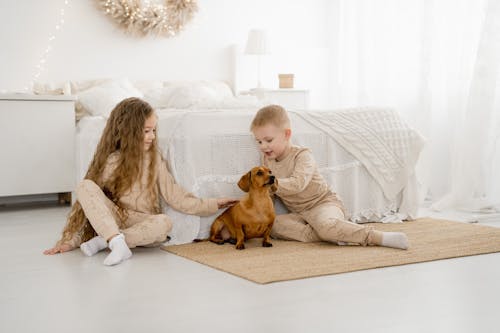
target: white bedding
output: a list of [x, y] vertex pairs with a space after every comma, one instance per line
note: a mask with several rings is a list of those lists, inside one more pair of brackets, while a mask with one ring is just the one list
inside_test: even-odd
[[[249, 125], [256, 110], [192, 110], [158, 109], [157, 113], [159, 118], [157, 135], [164, 158], [168, 160], [172, 174], [181, 185], [200, 197], [239, 196], [243, 194], [236, 184], [240, 176], [259, 163], [259, 154], [254, 140], [249, 130]], [[416, 217], [418, 202], [416, 178], [414, 172], [414, 165], [421, 147], [420, 137], [413, 131], [405, 127], [399, 128], [401, 134], [415, 139], [399, 142], [403, 151], [409, 153], [406, 157], [410, 162], [405, 168], [404, 178], [400, 179], [400, 190], [396, 191], [392, 188], [393, 195], [384, 194], [383, 186], [353, 154], [340, 145], [328, 131], [305, 119], [303, 114], [290, 112], [293, 131], [292, 139], [293, 143], [311, 148], [318, 164], [320, 171], [331, 186], [344, 202], [350, 219], [355, 222], [379, 221], [384, 222], [395, 222]], [[105, 124], [105, 117], [84, 117], [77, 123], [77, 175], [78, 181], [83, 178]], [[208, 235], [210, 225], [215, 216], [201, 218], [178, 213], [166, 207], [166, 213], [172, 217], [174, 224], [171, 243], [187, 243], [198, 237], [203, 238]], [[391, 129], [378, 126], [386, 134], [391, 135]], [[278, 202], [277, 207], [278, 213], [287, 211]], [[383, 110], [362, 109], [375, 113], [380, 112], [382, 117]], [[330, 115], [336, 111], [323, 111], [324, 116]]]

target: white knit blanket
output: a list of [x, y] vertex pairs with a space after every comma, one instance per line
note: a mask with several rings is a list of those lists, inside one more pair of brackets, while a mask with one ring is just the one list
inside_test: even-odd
[[345, 149], [362, 162], [372, 176], [380, 185], [386, 197], [390, 200], [394, 199], [407, 183], [409, 176], [413, 173], [419, 154], [423, 147], [424, 141], [417, 131], [410, 130], [406, 124], [396, 112], [389, 109], [359, 108], [355, 109], [345, 109], [334, 112], [293, 112], [319, 129], [338, 142]]

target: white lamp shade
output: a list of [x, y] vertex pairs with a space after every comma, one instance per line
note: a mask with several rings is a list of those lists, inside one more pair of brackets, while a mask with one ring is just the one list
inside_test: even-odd
[[265, 30], [252, 29], [254, 30], [250, 30], [245, 50], [245, 54], [256, 55], [268, 54], [269, 52], [267, 41], [267, 34]]

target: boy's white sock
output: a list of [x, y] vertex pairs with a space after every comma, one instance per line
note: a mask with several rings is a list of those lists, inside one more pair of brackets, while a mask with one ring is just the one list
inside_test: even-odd
[[89, 257], [94, 255], [98, 252], [107, 248], [108, 245], [106, 241], [103, 237], [99, 236], [95, 236], [95, 237], [86, 242], [82, 243], [80, 246], [81, 251], [87, 256], [89, 256]]
[[108, 245], [112, 252], [106, 257], [103, 264], [109, 266], [118, 264], [123, 261], [131, 257], [132, 253], [126, 243], [123, 234], [119, 234], [111, 239]]
[[406, 250], [408, 247], [408, 240], [407, 235], [401, 232], [383, 232], [382, 237], [382, 244], [380, 245], [393, 248], [404, 249]]

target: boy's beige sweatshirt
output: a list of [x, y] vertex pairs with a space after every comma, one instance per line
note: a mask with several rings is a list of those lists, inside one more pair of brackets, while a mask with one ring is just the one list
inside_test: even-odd
[[269, 168], [278, 180], [278, 189], [275, 194], [279, 197], [290, 211], [294, 213], [299, 213], [305, 210], [308, 210], [322, 203], [331, 202], [340, 208], [345, 212], [342, 202], [338, 199], [335, 193], [330, 190], [328, 185], [319, 172], [315, 161], [310, 149], [297, 146], [291, 146], [285, 156], [280, 160], [269, 159], [263, 155], [263, 164]]

